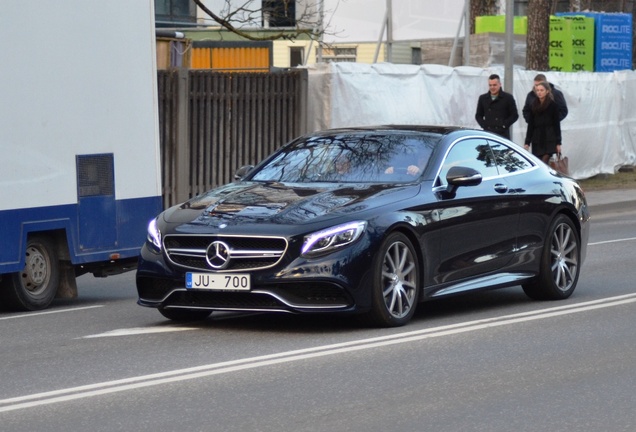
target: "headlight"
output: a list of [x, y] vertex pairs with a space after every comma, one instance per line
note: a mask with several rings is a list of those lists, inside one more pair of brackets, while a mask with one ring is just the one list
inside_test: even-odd
[[157, 251], [161, 251], [162, 247], [161, 242], [161, 233], [157, 226], [157, 219], [155, 218], [149, 223], [148, 227], [147, 238], [148, 242], [152, 244], [157, 250]]
[[302, 251], [302, 255], [314, 255], [332, 251], [356, 241], [364, 231], [366, 227], [367, 223], [363, 221], [358, 221], [341, 225], [324, 230], [305, 236]]

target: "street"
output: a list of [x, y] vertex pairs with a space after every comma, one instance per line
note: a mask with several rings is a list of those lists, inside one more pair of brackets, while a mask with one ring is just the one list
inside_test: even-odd
[[560, 302], [538, 302], [528, 299], [519, 287], [477, 293], [421, 304], [411, 324], [395, 329], [373, 329], [360, 326], [355, 320], [345, 317], [215, 313], [204, 322], [179, 324], [165, 320], [156, 310], [137, 306], [133, 272], [100, 280], [86, 275], [78, 279], [79, 299], [55, 301], [49, 310], [31, 313], [0, 312], [0, 423], [2, 431], [446, 431], [631, 431], [635, 429], [636, 352], [634, 270], [633, 250], [636, 244], [635, 212], [627, 203], [593, 215], [588, 254], [576, 291], [570, 299]]

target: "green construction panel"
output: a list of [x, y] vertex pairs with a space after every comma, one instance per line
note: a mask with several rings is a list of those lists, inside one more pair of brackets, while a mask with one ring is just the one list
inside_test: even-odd
[[[506, 30], [505, 15], [499, 15], [495, 16], [484, 16], [476, 17], [475, 28], [475, 34], [486, 33], [505, 33]], [[513, 23], [514, 34], [523, 35], [527, 34], [527, 16], [515, 16]]]
[[505, 16], [501, 15], [496, 16], [484, 16], [476, 17], [475, 24], [475, 34], [486, 33], [505, 33]]
[[564, 16], [564, 18], [570, 20], [571, 24], [573, 56], [573, 68], [573, 72], [584, 71], [594, 72], [595, 26], [595, 22], [593, 17], [579, 16]]
[[571, 22], [562, 17], [550, 16], [549, 48], [549, 64], [550, 70], [566, 72], [572, 72], [573, 56]]
[[521, 35], [526, 35], [527, 33], [527, 16], [515, 16], [514, 19], [514, 34]]

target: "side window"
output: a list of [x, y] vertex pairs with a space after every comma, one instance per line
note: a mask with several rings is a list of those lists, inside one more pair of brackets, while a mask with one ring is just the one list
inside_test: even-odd
[[440, 179], [442, 183], [446, 183], [446, 176], [450, 168], [454, 166], [460, 166], [472, 168], [481, 173], [483, 178], [495, 177], [499, 175], [493, 154], [487, 141], [483, 139], [471, 138], [455, 143], [446, 157], [440, 172]]
[[513, 148], [497, 142], [490, 141], [489, 144], [500, 172], [502, 174], [519, 172], [530, 168], [534, 165]]

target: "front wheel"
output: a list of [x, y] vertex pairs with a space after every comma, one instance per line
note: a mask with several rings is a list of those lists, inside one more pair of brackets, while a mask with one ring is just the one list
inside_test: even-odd
[[415, 311], [419, 296], [419, 277], [420, 273], [418, 259], [410, 240], [402, 233], [394, 232], [386, 238], [374, 259], [373, 265], [374, 273], [372, 288], [372, 307], [367, 316], [369, 322], [375, 325], [390, 327], [402, 326], [409, 322]]
[[47, 308], [55, 297], [59, 284], [60, 265], [54, 242], [47, 236], [32, 236], [27, 243], [25, 257], [25, 266], [21, 272], [11, 274], [4, 280], [0, 292], [2, 298], [9, 309], [16, 310], [39, 310]]
[[568, 298], [574, 290], [578, 281], [580, 269], [580, 238], [572, 221], [564, 215], [558, 215], [550, 226], [549, 236], [546, 241], [541, 259], [540, 272], [538, 276], [533, 282], [523, 285], [523, 290], [530, 298], [538, 300], [558, 300]]

